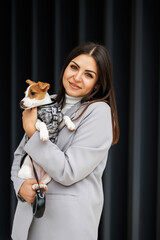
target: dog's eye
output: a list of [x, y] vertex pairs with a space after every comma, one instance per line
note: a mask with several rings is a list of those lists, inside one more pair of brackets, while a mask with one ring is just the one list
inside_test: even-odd
[[33, 96], [37, 93], [32, 91], [29, 93]]

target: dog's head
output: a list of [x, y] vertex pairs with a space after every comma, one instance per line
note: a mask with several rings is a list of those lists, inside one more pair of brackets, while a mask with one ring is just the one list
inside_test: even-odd
[[47, 92], [50, 87], [50, 84], [42, 82], [38, 82], [38, 83], [32, 81], [28, 79], [27, 81], [26, 79], [26, 83], [30, 84], [25, 92], [25, 97], [21, 100], [20, 105], [21, 108], [24, 109], [28, 109], [42, 105], [49, 103], [49, 94], [48, 96]]

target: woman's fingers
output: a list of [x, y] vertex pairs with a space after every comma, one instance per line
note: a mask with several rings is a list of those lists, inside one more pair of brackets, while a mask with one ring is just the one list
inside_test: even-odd
[[36, 180], [37, 179], [28, 179], [26, 180], [25, 180], [21, 187], [19, 191], [19, 193], [22, 197], [22, 198], [28, 202], [29, 203], [33, 203], [35, 198], [35, 194], [36, 194], [35, 190], [32, 189], [32, 185], [37, 183]]
[[45, 194], [45, 193], [47, 190], [48, 189], [46, 184], [40, 182], [39, 185], [37, 184], [32, 185], [32, 189], [35, 190], [39, 189], [39, 186], [41, 188], [44, 194]]

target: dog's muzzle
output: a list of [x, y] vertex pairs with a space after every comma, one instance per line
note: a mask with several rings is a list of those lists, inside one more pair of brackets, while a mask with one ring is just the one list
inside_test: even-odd
[[20, 107], [21, 109], [25, 109], [27, 107], [24, 105], [24, 101], [22, 99], [20, 102]]

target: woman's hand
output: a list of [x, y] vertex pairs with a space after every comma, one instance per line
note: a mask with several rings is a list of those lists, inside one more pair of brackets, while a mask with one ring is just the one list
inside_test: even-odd
[[21, 187], [19, 191], [19, 193], [23, 199], [29, 203], [33, 203], [35, 198], [35, 194], [36, 194], [35, 190], [32, 189], [32, 185], [37, 183], [36, 179], [29, 179], [25, 180]]
[[24, 131], [25, 131], [29, 138], [36, 132], [36, 127], [35, 127], [37, 119], [37, 108], [31, 108], [33, 109], [24, 110], [23, 113], [22, 118]]
[[[21, 187], [19, 191], [20, 196], [26, 201], [29, 203], [33, 203], [35, 198], [36, 192], [36, 190], [40, 187], [38, 186], [33, 190], [32, 186], [35, 184], [37, 185], [37, 183], [36, 179], [27, 179], [29, 180], [25, 180]], [[44, 188], [42, 188], [43, 193], [45, 194], [45, 193], [47, 189], [45, 186]], [[40, 184], [42, 184], [41, 181]]]

